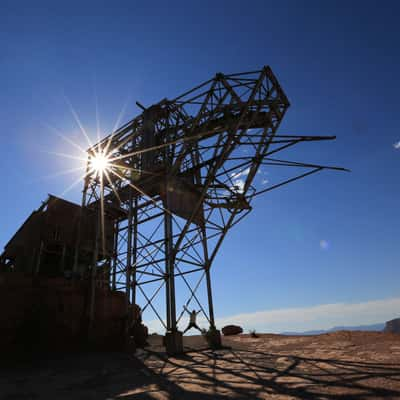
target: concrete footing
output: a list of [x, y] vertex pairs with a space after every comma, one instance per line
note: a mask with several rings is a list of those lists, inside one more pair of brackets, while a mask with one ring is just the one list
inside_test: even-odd
[[220, 349], [222, 346], [221, 339], [221, 335], [220, 331], [214, 328], [210, 328], [210, 329], [207, 333], [207, 341], [211, 349]]
[[178, 331], [173, 331], [171, 332], [167, 332], [165, 336], [165, 342], [166, 352], [170, 355], [180, 354], [183, 353], [183, 343], [182, 332]]

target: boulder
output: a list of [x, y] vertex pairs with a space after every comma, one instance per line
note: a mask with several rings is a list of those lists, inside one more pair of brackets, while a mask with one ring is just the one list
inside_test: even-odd
[[400, 318], [397, 318], [386, 322], [384, 330], [384, 332], [389, 333], [393, 333], [400, 334]]
[[142, 323], [136, 323], [131, 329], [131, 335], [132, 335], [135, 342], [136, 347], [140, 348], [144, 348], [147, 344], [148, 332], [148, 328]]
[[243, 330], [240, 326], [234, 325], [228, 325], [224, 327], [223, 326], [222, 331], [223, 335], [226, 336], [241, 334], [243, 331]]

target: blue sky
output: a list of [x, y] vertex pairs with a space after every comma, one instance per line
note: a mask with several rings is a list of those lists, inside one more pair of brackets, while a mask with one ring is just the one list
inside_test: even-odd
[[[136, 99], [147, 106], [165, 97], [172, 98], [218, 72], [238, 72], [270, 65], [290, 99], [291, 106], [280, 129], [280, 133], [338, 135], [335, 142], [296, 147], [296, 160], [345, 166], [353, 171], [349, 174], [325, 171], [265, 195], [256, 201], [253, 213], [230, 233], [214, 265], [215, 306], [219, 317], [280, 309], [307, 308], [325, 304], [351, 304], [399, 297], [399, 182], [400, 150], [394, 145], [400, 141], [398, 102], [399, 38], [398, 18], [400, 7], [396, 2], [291, 2], [240, 1], [164, 2], [70, 2], [63, 6], [53, 2], [17, 3], [2, 1], [0, 5], [0, 95], [2, 195], [0, 199], [0, 247], [4, 245], [23, 221], [48, 193], [60, 194], [79, 176], [74, 174], [50, 178], [46, 176], [74, 167], [74, 161], [50, 155], [50, 151], [75, 152], [54, 133], [49, 125], [57, 128], [74, 140], [84, 142], [68, 108], [66, 97], [78, 111], [85, 127], [95, 135], [95, 98], [97, 94], [102, 129], [106, 134], [111, 130], [123, 106], [127, 104], [122, 123], [137, 114]], [[79, 202], [81, 185], [64, 195], [68, 199]], [[267, 322], [258, 329], [270, 329]], [[384, 315], [376, 313], [376, 323]]]

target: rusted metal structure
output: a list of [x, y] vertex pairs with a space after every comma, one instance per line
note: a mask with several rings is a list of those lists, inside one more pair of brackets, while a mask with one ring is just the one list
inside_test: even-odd
[[[87, 273], [93, 260], [93, 250], [95, 246], [94, 240], [96, 231], [95, 226], [97, 215], [89, 209], [82, 210], [81, 206], [55, 196], [49, 195], [39, 208], [30, 215], [5, 246], [4, 250], [0, 257], [0, 272], [22, 272], [27, 274], [54, 277], [59, 276], [71, 277], [73, 268], [76, 245], [76, 237], [79, 225], [81, 229], [81, 236], [80, 249], [77, 260], [76, 274], [81, 277]], [[104, 248], [110, 251], [113, 247], [113, 228], [112, 221], [106, 217], [104, 221]], [[109, 276], [108, 270], [109, 266], [104, 263], [102, 276], [107, 280]], [[100, 250], [98, 255], [99, 259], [104, 258]]]
[[[99, 262], [105, 257], [101, 250], [97, 252], [98, 261], [95, 279], [90, 280], [93, 262], [94, 248], [105, 248], [107, 252], [113, 250], [113, 221], [104, 217], [104, 242], [95, 244], [97, 214], [91, 210], [57, 197], [50, 195], [39, 208], [30, 215], [9, 241], [0, 257], [0, 353], [2, 357], [6, 354], [13, 356], [17, 353], [26, 355], [31, 352], [78, 350], [93, 346], [98, 349], [122, 349], [129, 345], [126, 329], [127, 321], [131, 321], [134, 314], [135, 307], [126, 308], [125, 292], [110, 291], [109, 278], [109, 264]], [[80, 231], [81, 244], [79, 253], [75, 256], [78, 227]], [[75, 259], [77, 263], [76, 273], [72, 272]], [[92, 304], [93, 295], [96, 291], [96, 305]], [[93, 328], [89, 333], [89, 327]]]
[[[193, 304], [203, 312], [217, 341], [219, 334], [215, 326], [210, 270], [220, 247], [228, 231], [251, 212], [253, 199], [259, 195], [322, 170], [339, 168], [291, 161], [275, 158], [275, 154], [297, 144], [334, 139], [334, 137], [289, 135], [278, 135], [277, 130], [289, 106], [289, 101], [270, 68], [265, 66], [262, 70], [226, 75], [221, 73], [172, 100], [165, 99], [147, 108], [137, 103], [143, 109], [142, 113], [88, 150], [88, 167], [84, 185], [82, 207], [98, 211], [98, 237], [105, 237], [103, 217], [114, 221], [114, 246], [112, 252], [102, 250], [103, 257], [94, 256], [95, 261], [110, 264], [110, 282], [112, 289], [125, 291], [131, 303], [141, 304], [142, 310], [151, 309], [165, 329], [167, 350], [173, 354], [182, 350], [182, 338], [179, 327], [185, 306]], [[278, 182], [260, 187], [256, 183], [259, 170], [265, 167], [289, 168], [293, 174]], [[100, 172], [89, 166], [99, 154], [106, 159], [107, 167]], [[97, 245], [94, 253], [102, 251]], [[78, 239], [78, 254], [81, 245]], [[176, 291], [177, 283], [182, 286]]]

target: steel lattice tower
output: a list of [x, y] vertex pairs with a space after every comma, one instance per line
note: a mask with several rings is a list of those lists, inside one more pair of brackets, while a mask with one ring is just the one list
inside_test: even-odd
[[[151, 309], [167, 332], [167, 347], [172, 353], [181, 351], [181, 335], [178, 328], [184, 313], [183, 307], [193, 304], [200, 309], [216, 334], [210, 271], [217, 253], [228, 231], [250, 213], [252, 201], [256, 196], [326, 168], [335, 169], [339, 168], [282, 160], [271, 156], [299, 143], [334, 139], [335, 137], [283, 135], [275, 134], [289, 106], [289, 101], [269, 67], [265, 67], [261, 70], [227, 75], [219, 73], [213, 78], [172, 100], [165, 99], [147, 109], [138, 104], [144, 110], [141, 114], [88, 150], [88, 172], [85, 178], [82, 205], [99, 213], [98, 237], [105, 236], [104, 219], [112, 220], [114, 247], [112, 251], [94, 249], [93, 263], [97, 266], [102, 265], [108, 272], [112, 289], [126, 291], [128, 302], [140, 304], [142, 310]], [[290, 167], [294, 174], [269, 186], [258, 188], [255, 182], [259, 169], [263, 166]], [[103, 174], [97, 174], [89, 169], [91, 161], [100, 151], [111, 161]], [[205, 291], [204, 302], [200, 297], [199, 290]], [[183, 289], [176, 292], [177, 281]], [[98, 268], [93, 268], [93, 280]]]

